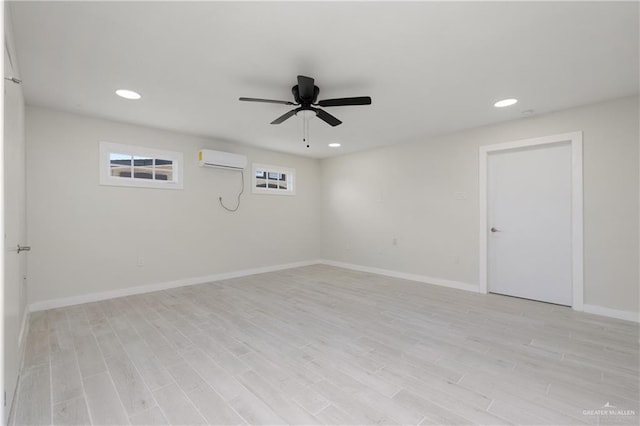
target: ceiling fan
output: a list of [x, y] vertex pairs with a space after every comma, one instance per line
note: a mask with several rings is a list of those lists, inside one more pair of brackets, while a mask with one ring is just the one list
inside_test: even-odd
[[314, 85], [314, 78], [298, 75], [297, 80], [298, 84], [292, 87], [292, 91], [295, 102], [276, 100], [255, 98], [239, 97], [240, 101], [271, 103], [287, 105], [298, 106], [272, 121], [271, 124], [280, 124], [297, 113], [303, 111], [311, 111], [315, 113], [317, 117], [332, 126], [336, 126], [342, 123], [338, 118], [317, 107], [349, 106], [354, 105], [371, 105], [371, 97], [366, 96], [362, 97], [356, 97], [329, 99], [317, 101], [320, 89]]

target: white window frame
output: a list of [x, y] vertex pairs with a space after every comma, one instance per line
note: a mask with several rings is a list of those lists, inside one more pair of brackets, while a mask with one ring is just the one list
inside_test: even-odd
[[[105, 141], [101, 141], [99, 148], [100, 155], [99, 162], [99, 170], [100, 176], [99, 181], [100, 185], [164, 189], [183, 189], [183, 153], [179, 152], [155, 149], [151, 148], [110, 142]], [[169, 181], [156, 180], [152, 179], [130, 178], [111, 176], [110, 153], [125, 154], [130, 154], [136, 156], [167, 160], [173, 161], [173, 180]]]
[[[295, 178], [295, 169], [280, 166], [256, 163], [252, 163], [252, 193], [258, 194], [281, 195], [296, 195]], [[280, 173], [282, 174], [286, 174], [287, 178], [287, 188], [286, 190], [275, 188], [258, 188], [257, 183], [256, 172], [260, 170], [263, 171]]]

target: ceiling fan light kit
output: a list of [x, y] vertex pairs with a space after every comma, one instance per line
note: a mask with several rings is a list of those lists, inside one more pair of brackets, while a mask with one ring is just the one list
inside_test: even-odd
[[343, 122], [331, 114], [317, 107], [352, 106], [355, 105], [370, 105], [372, 101], [370, 96], [368, 96], [328, 99], [317, 101], [320, 90], [318, 86], [316, 86], [313, 78], [299, 75], [297, 79], [298, 84], [292, 87], [292, 93], [295, 102], [257, 98], [239, 97], [240, 101], [271, 103], [286, 105], [297, 106], [297, 107], [285, 113], [271, 122], [272, 125], [280, 124], [298, 113], [302, 112], [303, 119], [303, 142], [307, 143], [308, 148], [308, 126], [307, 121], [311, 113], [333, 127], [340, 125]]

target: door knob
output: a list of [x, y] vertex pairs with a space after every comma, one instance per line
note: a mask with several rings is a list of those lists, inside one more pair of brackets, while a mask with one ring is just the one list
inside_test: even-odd
[[31, 247], [29, 246], [20, 246], [18, 243], [17, 248], [17, 252], [18, 254], [22, 252], [23, 251], [30, 251], [31, 249]]
[[493, 227], [489, 230], [492, 232], [500, 232], [497, 228]]

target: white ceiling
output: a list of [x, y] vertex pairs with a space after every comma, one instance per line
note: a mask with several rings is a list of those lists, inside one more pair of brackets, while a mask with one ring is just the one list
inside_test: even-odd
[[[320, 2], [18, 2], [11, 4], [18, 62], [28, 104], [50, 107], [319, 158], [390, 144], [419, 140], [429, 136], [519, 118], [526, 109], [536, 114], [638, 93], [639, 53], [638, 28], [638, 3], [546, 2], [448, 3], [438, 2]], [[345, 123], [333, 129], [315, 117], [310, 124], [311, 149], [302, 146], [302, 118], [294, 117], [277, 127], [268, 123], [288, 110], [288, 106], [239, 102], [239, 96], [292, 100], [290, 89], [299, 74], [314, 77], [320, 89], [319, 99], [370, 95], [374, 105], [326, 108]], [[141, 101], [127, 101], [113, 95], [117, 88], [133, 89], [144, 95]], [[498, 109], [492, 106], [495, 100], [514, 96], [521, 101], [513, 107]], [[342, 142], [340, 150], [327, 148], [329, 142]]]

